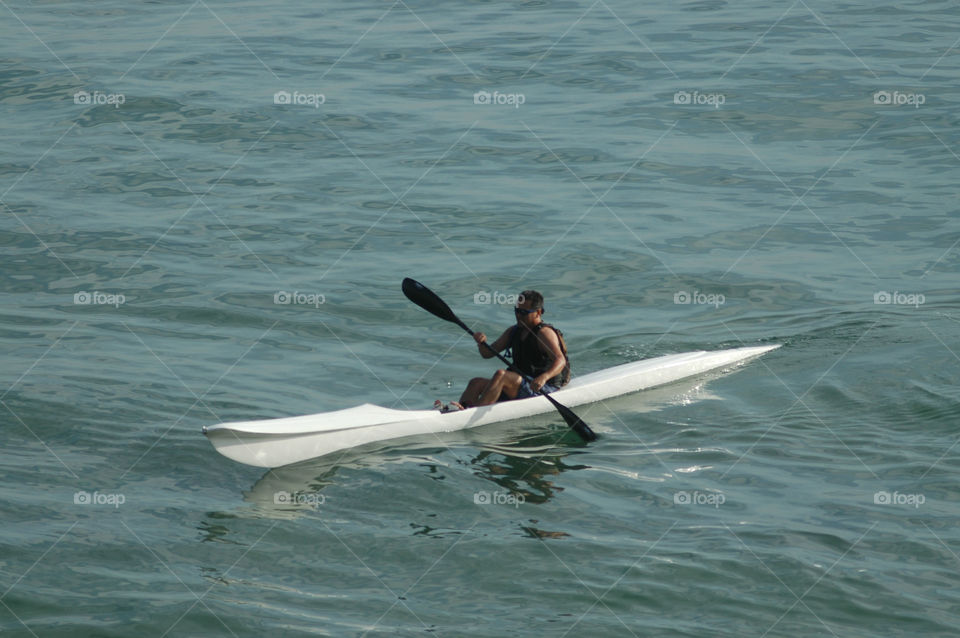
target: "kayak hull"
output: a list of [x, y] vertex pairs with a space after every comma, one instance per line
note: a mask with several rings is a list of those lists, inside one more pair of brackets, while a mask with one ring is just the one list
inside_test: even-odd
[[[555, 409], [545, 397], [539, 396], [443, 414], [435, 410], [398, 410], [367, 404], [343, 410], [303, 416], [221, 424], [204, 427], [203, 431], [218, 452], [235, 461], [259, 467], [280, 467], [369, 443], [403, 437], [454, 431], [551, 412]], [[591, 403], [663, 385], [744, 362], [780, 346], [768, 345], [707, 352], [699, 351], [664, 356], [620, 365], [574, 378], [565, 387], [550, 395], [560, 403], [570, 407]]]

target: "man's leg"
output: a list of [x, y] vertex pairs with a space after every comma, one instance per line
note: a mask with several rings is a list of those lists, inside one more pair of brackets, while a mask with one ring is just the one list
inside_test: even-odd
[[490, 405], [496, 402], [503, 392], [510, 399], [515, 398], [522, 382], [522, 377], [515, 372], [499, 369], [489, 381], [473, 405], [474, 406]]
[[470, 380], [466, 388], [462, 394], [458, 402], [463, 407], [473, 407], [481, 393], [490, 380], [482, 377], [477, 377]]

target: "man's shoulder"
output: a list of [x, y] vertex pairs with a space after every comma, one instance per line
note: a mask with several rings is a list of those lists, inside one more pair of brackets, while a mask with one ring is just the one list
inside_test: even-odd
[[[559, 338], [561, 332], [554, 326], [545, 322], [540, 322], [542, 323], [538, 324], [537, 331], [538, 336], [543, 336], [548, 339], [553, 338]], [[544, 331], [543, 328], [549, 328], [549, 330]]]

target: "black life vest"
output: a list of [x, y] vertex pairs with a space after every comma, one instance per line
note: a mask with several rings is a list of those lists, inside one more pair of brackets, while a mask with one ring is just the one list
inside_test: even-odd
[[549, 324], [541, 322], [533, 330], [534, 332], [525, 339], [521, 339], [521, 332], [518, 326], [514, 326], [508, 347], [514, 362], [510, 367], [511, 370], [532, 377], [536, 377], [549, 369], [553, 361], [552, 353], [544, 349], [536, 335], [544, 326], [556, 331], [561, 350], [566, 360], [563, 370], [557, 375], [546, 382], [557, 387], [561, 387], [569, 381], [571, 367], [563, 336], [560, 330]]

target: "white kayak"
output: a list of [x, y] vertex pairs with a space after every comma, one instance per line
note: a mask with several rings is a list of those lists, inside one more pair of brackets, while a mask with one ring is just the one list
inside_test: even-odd
[[[441, 414], [438, 410], [398, 410], [367, 404], [347, 409], [303, 416], [218, 424], [204, 427], [203, 432], [220, 454], [239, 462], [260, 467], [278, 467], [314, 458], [367, 443], [409, 436], [454, 431], [551, 412], [555, 409], [545, 397], [539, 396]], [[620, 365], [574, 378], [564, 387], [550, 395], [559, 402], [569, 407], [595, 402], [659, 386], [743, 362], [779, 347], [778, 344], [713, 351], [697, 351], [663, 356]]]

